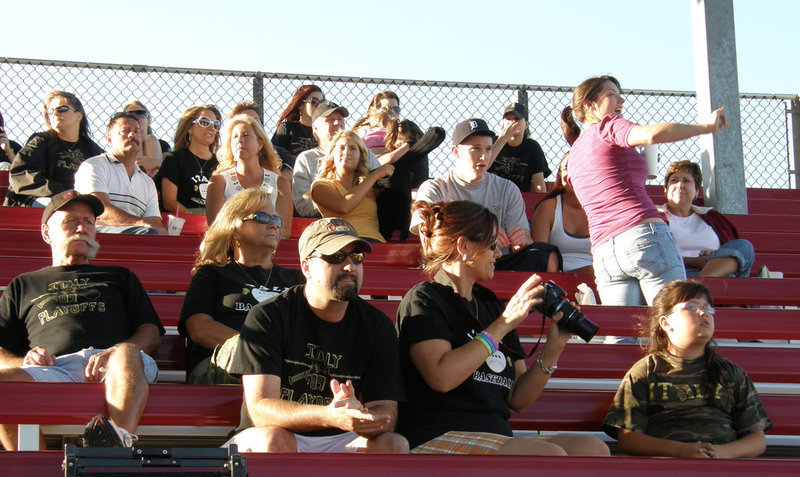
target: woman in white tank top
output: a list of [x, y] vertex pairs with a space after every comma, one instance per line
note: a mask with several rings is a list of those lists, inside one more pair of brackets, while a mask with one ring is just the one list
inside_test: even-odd
[[251, 117], [244, 113], [231, 118], [226, 126], [219, 155], [219, 166], [209, 182], [206, 203], [206, 214], [209, 225], [213, 222], [225, 201], [240, 191], [251, 188], [259, 188], [269, 194], [271, 203], [282, 218], [281, 236], [287, 238], [291, 231], [292, 206], [291, 197], [291, 185], [280, 173], [281, 160], [273, 148], [262, 126]]
[[559, 166], [559, 172], [553, 188], [537, 206], [532, 220], [531, 231], [534, 242], [546, 242], [558, 247], [563, 259], [563, 271], [575, 273], [593, 273], [590, 246], [588, 223], [586, 216], [572, 189], [567, 184], [567, 157], [566, 155]]

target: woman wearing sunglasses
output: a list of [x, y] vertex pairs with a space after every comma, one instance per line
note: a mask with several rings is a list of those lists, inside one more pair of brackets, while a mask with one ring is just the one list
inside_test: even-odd
[[281, 161], [271, 144], [261, 124], [246, 114], [240, 114], [227, 122], [219, 157], [219, 166], [209, 181], [206, 208], [206, 214], [209, 225], [213, 222], [225, 202], [238, 192], [251, 188], [259, 188], [269, 195], [271, 204], [278, 212], [282, 219], [281, 235], [285, 238], [290, 236], [293, 207], [291, 199], [291, 185], [287, 179], [279, 174]]
[[205, 206], [208, 182], [218, 163], [215, 153], [219, 145], [219, 130], [221, 126], [221, 114], [214, 105], [201, 105], [188, 108], [180, 118], [174, 138], [174, 151], [166, 156], [156, 177], [156, 184], [160, 189], [163, 209], [168, 212], [182, 214], [192, 213], [199, 214], [205, 213]]
[[609, 455], [609, 449], [596, 437], [581, 435], [557, 435], [544, 439], [533, 437], [514, 437], [508, 421], [510, 409], [521, 412], [536, 401], [555, 369], [557, 361], [571, 335], [557, 326], [560, 312], [549, 323], [547, 338], [530, 369], [526, 368], [525, 357], [516, 328], [541, 301], [544, 290], [540, 276], [532, 275], [505, 305], [489, 290], [476, 283], [493, 278], [495, 260], [502, 255], [497, 247], [498, 218], [487, 209], [470, 201], [437, 202], [432, 204], [420, 200], [412, 208], [412, 213], [418, 213], [422, 220], [419, 229], [426, 274], [432, 279], [414, 286], [403, 298], [397, 313], [401, 359], [408, 400], [401, 404], [398, 431], [407, 438], [413, 453], [565, 455]]
[[142, 131], [142, 151], [137, 163], [151, 177], [155, 176], [162, 164], [163, 157], [160, 143], [158, 139], [153, 133], [151, 127], [151, 118], [149, 112], [142, 102], [137, 100], [133, 100], [124, 105], [123, 112], [130, 113], [136, 116]]
[[287, 149], [294, 159], [300, 152], [317, 147], [317, 142], [313, 135], [311, 125], [311, 115], [319, 104], [325, 100], [321, 89], [315, 85], [302, 85], [294, 94], [288, 106], [281, 114], [277, 123], [277, 129], [272, 138], [272, 144]]
[[338, 133], [331, 141], [331, 146], [327, 156], [321, 160], [317, 176], [311, 186], [310, 195], [323, 217], [340, 217], [352, 224], [359, 236], [370, 241], [383, 243], [385, 240], [379, 231], [377, 211], [377, 207], [372, 189], [376, 182], [382, 178], [391, 176], [395, 167], [390, 164], [385, 164], [370, 172], [368, 170], [368, 153], [364, 144], [355, 132], [346, 130]]
[[228, 375], [224, 369], [234, 350], [239, 331], [250, 308], [263, 301], [281, 293], [290, 287], [305, 282], [302, 273], [298, 270], [283, 268], [273, 263], [272, 259], [280, 240], [279, 231], [282, 220], [271, 204], [271, 196], [260, 189], [248, 189], [237, 194], [224, 204], [217, 217], [203, 237], [198, 257], [184, 302], [178, 327], [180, 334], [187, 338], [187, 384], [227, 384], [240, 382]]
[[10, 184], [4, 205], [45, 207], [51, 196], [57, 193], [74, 188], [74, 174], [80, 164], [86, 159], [103, 153], [103, 149], [90, 138], [86, 116], [83, 106], [74, 94], [62, 91], [52, 91], [44, 97], [42, 105], [44, 122], [48, 130], [33, 134], [14, 159], [10, 169], [9, 180]]

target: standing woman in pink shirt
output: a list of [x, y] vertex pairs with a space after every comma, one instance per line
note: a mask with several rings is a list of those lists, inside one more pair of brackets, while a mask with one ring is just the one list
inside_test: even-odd
[[[641, 305], [645, 300], [649, 305], [664, 284], [676, 279], [685, 279], [685, 272], [675, 239], [645, 189], [647, 170], [645, 159], [635, 150], [637, 146], [678, 141], [703, 134], [715, 133], [727, 126], [727, 119], [721, 108], [714, 111], [709, 123], [694, 125], [667, 123], [642, 126], [622, 119], [623, 102], [618, 80], [611, 76], [588, 78], [574, 90], [572, 105], [564, 109], [561, 115], [562, 132], [571, 145], [569, 182], [587, 214], [597, 288], [603, 305]], [[583, 133], [575, 120], [583, 124]]]

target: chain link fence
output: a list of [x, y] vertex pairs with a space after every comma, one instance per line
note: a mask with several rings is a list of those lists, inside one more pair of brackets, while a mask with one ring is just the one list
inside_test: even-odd
[[[263, 106], [265, 127], [270, 135], [276, 128], [275, 122], [297, 88], [303, 84], [314, 83], [322, 88], [326, 98], [346, 107], [351, 114], [348, 124], [352, 124], [366, 113], [367, 105], [374, 94], [390, 88], [401, 97], [402, 117], [414, 120], [424, 129], [437, 124], [450, 133], [458, 122], [469, 117], [482, 117], [499, 132], [503, 109], [513, 101], [528, 101], [531, 137], [540, 142], [552, 171], [569, 148], [561, 135], [559, 116], [561, 109], [570, 103], [572, 89], [566, 87], [440, 82], [405, 80], [294, 75], [254, 72], [97, 64], [0, 58], [0, 111], [4, 115], [8, 137], [22, 143], [32, 134], [44, 128], [41, 101], [48, 90], [57, 89], [74, 92], [82, 100], [90, 125], [90, 132], [98, 144], [104, 144], [105, 122], [129, 100], [137, 99], [147, 105], [152, 117], [151, 126], [155, 135], [171, 144], [178, 119], [185, 109], [198, 104], [216, 104], [225, 116], [240, 101], [255, 101]], [[740, 102], [746, 181], [746, 187], [783, 188], [797, 187], [793, 178], [794, 150], [791, 141], [791, 96], [743, 95]], [[693, 93], [625, 90], [625, 116], [639, 123], [669, 122], [696, 123], [696, 101]], [[661, 184], [667, 165], [672, 161], [686, 159], [699, 161], [701, 151], [695, 139], [660, 146], [660, 174], [650, 184]], [[439, 175], [450, 167], [449, 139], [429, 156], [431, 176]]]

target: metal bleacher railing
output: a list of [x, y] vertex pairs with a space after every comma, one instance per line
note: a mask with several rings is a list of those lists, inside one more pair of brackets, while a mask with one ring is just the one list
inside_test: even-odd
[[[528, 102], [531, 134], [541, 145], [552, 170], [556, 170], [559, 160], [569, 150], [560, 132], [559, 113], [571, 100], [571, 87], [461, 83], [432, 81], [324, 76], [86, 63], [8, 58], [0, 58], [0, 110], [4, 116], [9, 137], [22, 144], [30, 134], [43, 129], [41, 99], [48, 90], [57, 89], [73, 92], [82, 100], [90, 123], [90, 131], [99, 144], [104, 144], [103, 133], [107, 118], [129, 100], [139, 99], [151, 110], [153, 132], [171, 143], [179, 115], [194, 104], [213, 103], [226, 115], [239, 101], [254, 101], [263, 106], [265, 127], [270, 134], [274, 131], [276, 119], [300, 84], [319, 84], [327, 98], [347, 107], [351, 114], [350, 125], [365, 113], [367, 104], [374, 94], [389, 88], [401, 97], [402, 117], [415, 120], [423, 129], [436, 124], [450, 133], [457, 122], [469, 117], [482, 117], [498, 130], [503, 108], [514, 100]], [[741, 95], [742, 129], [747, 187], [778, 188], [797, 188], [794, 171], [800, 145], [794, 143], [800, 129], [800, 101], [790, 95], [748, 95]], [[690, 92], [626, 90], [626, 117], [641, 123], [664, 122], [696, 122], [695, 96]], [[699, 148], [695, 140], [661, 146], [660, 174], [650, 184], [660, 184], [668, 162], [682, 159], [699, 160]], [[442, 146], [430, 155], [430, 173], [433, 177], [446, 170], [451, 161], [447, 146]]]

